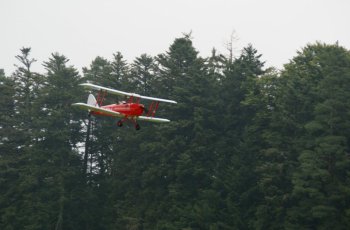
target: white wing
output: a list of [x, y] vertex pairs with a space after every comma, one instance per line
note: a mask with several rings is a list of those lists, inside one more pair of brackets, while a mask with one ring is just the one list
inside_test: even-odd
[[161, 118], [150, 117], [140, 116], [135, 118], [138, 120], [140, 120], [152, 122], [161, 123], [170, 122], [170, 120]]
[[122, 114], [108, 109], [103, 109], [105, 108], [98, 107], [84, 103], [75, 103], [71, 105], [74, 106], [75, 106], [85, 110], [98, 112], [102, 112], [102, 113], [117, 117], [124, 117], [126, 116]]
[[143, 99], [155, 101], [171, 103], [177, 103], [176, 101], [164, 99], [152, 97], [144, 96], [137, 94], [133, 93], [129, 93], [109, 88], [96, 85], [89, 83], [84, 83], [80, 85], [87, 89], [89, 89], [100, 90], [105, 91], [111, 94], [118, 95], [123, 95], [131, 97], [131, 96]]

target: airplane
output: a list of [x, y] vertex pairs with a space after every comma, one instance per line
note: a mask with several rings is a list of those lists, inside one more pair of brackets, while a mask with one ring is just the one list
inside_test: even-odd
[[[166, 122], [170, 122], [170, 120], [162, 118], [158, 118], [154, 117], [157, 110], [160, 102], [163, 102], [177, 104], [176, 101], [152, 97], [144, 96], [138, 94], [125, 92], [89, 83], [79, 84], [86, 89], [99, 91], [97, 101], [93, 94], [90, 93], [88, 97], [87, 103], [75, 103], [71, 105], [88, 111], [89, 111], [89, 115], [100, 116], [104, 116], [117, 117], [122, 118], [117, 122], [117, 126], [121, 127], [125, 121], [131, 121], [134, 125], [136, 130], [140, 130], [140, 126], [137, 121], [140, 120], [142, 121], [157, 122], [161, 123]], [[102, 105], [103, 102], [107, 93], [114, 95], [123, 96], [129, 97], [127, 101], [122, 101], [116, 104]], [[140, 104], [140, 99], [144, 99], [152, 101], [148, 109], [142, 104]], [[141, 115], [145, 114], [145, 116]]]

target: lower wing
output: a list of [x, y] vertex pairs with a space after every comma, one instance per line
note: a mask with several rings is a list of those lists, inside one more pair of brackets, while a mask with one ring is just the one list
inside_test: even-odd
[[108, 115], [118, 117], [124, 117], [126, 116], [122, 114], [111, 110], [106, 109], [99, 107], [98, 107], [84, 103], [75, 103], [71, 105], [77, 107], [78, 107], [85, 110], [91, 111], [98, 112]]
[[142, 116], [138, 116], [137, 118], [136, 116], [136, 120], [139, 120], [146, 121], [159, 123], [170, 122], [170, 120], [161, 118], [149, 117]]
[[[103, 113], [107, 115], [113, 116], [116, 117], [125, 117], [125, 115], [117, 112], [99, 107], [98, 107], [84, 103], [75, 103], [71, 105], [85, 110]], [[137, 116], [135, 117], [127, 117], [130, 119], [140, 120], [144, 121], [160, 123], [170, 122], [170, 120], [161, 118], [150, 117], [142, 116]]]

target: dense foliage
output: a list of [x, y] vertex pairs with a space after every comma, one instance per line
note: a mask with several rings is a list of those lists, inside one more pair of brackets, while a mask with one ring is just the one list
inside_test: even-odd
[[[188, 35], [174, 40], [167, 52], [154, 57], [144, 54], [129, 64], [120, 52], [114, 53], [112, 61], [97, 56], [89, 67], [83, 68], [82, 77], [63, 54], [54, 53], [44, 64], [45, 73], [35, 73], [31, 69], [36, 60], [30, 57], [31, 48], [21, 48], [16, 71], [8, 77], [0, 70], [0, 229], [213, 229], [350, 229], [350, 52], [337, 44], [331, 45], [319, 43], [307, 45], [280, 71], [265, 67], [260, 55], [252, 45], [247, 45], [236, 58], [219, 54], [214, 50], [209, 58], [200, 58]], [[141, 123], [141, 131], [135, 131], [132, 125], [116, 126], [117, 119], [88, 117], [87, 113], [71, 107], [71, 103], [85, 101], [86, 93], [77, 85], [87, 81], [108, 87], [178, 101], [177, 105], [161, 104], [158, 116], [171, 119], [172, 123], [162, 124]], [[115, 103], [116, 97], [108, 97], [107, 102]]]

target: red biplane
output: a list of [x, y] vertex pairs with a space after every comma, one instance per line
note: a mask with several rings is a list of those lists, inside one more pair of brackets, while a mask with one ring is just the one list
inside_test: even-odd
[[[89, 83], [84, 83], [80, 85], [87, 89], [99, 91], [97, 101], [94, 96], [90, 93], [88, 97], [87, 103], [74, 103], [73, 105], [85, 110], [89, 110], [89, 115], [94, 115], [105, 116], [118, 117], [122, 118], [117, 122], [117, 126], [121, 127], [125, 121], [131, 121], [134, 125], [136, 130], [140, 130], [140, 126], [137, 121], [140, 120], [154, 122], [171, 122], [167, 119], [159, 118], [154, 117], [157, 110], [160, 102], [177, 103], [176, 101], [158, 98], [143, 96], [133, 93], [129, 93], [100, 86]], [[123, 96], [128, 97], [127, 101], [123, 101], [119, 103], [115, 104], [106, 105], [102, 105], [103, 102], [107, 93], [114, 95]], [[153, 101], [152, 102], [147, 110], [144, 105], [140, 103], [140, 99], [144, 99]], [[141, 116], [144, 114], [146, 116]]]

